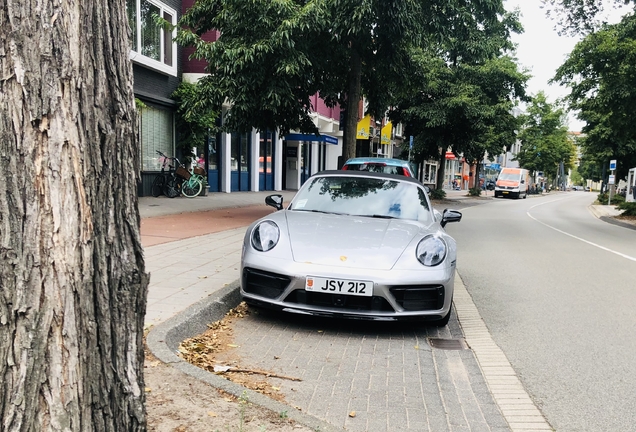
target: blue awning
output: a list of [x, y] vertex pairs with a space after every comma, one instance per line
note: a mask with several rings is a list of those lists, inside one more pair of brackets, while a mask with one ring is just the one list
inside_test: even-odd
[[338, 145], [338, 139], [334, 137], [326, 135], [303, 134], [299, 134], [293, 133], [295, 134], [288, 134], [283, 138], [290, 141], [304, 141], [323, 142], [327, 144], [331, 144]]

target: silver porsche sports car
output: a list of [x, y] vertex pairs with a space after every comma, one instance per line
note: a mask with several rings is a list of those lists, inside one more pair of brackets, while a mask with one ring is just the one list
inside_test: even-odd
[[415, 179], [389, 174], [354, 171], [325, 171], [310, 177], [283, 211], [282, 195], [268, 195], [266, 203], [280, 210], [255, 222], [247, 229], [242, 250], [241, 275], [241, 294], [248, 304], [302, 314], [376, 320], [398, 320], [407, 319], [428, 320], [437, 325], [446, 325], [450, 316], [456, 261], [456, 243], [443, 228], [446, 223], [461, 221], [461, 213], [446, 209], [442, 215], [433, 209], [424, 186]]

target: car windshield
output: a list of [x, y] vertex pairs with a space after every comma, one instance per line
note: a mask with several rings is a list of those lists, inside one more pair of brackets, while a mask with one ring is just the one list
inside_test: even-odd
[[400, 166], [388, 165], [384, 163], [376, 163], [371, 162], [367, 163], [351, 163], [346, 165], [348, 170], [357, 171], [363, 171], [384, 173], [401, 175], [405, 175], [405, 169]]
[[353, 176], [329, 176], [312, 178], [298, 193], [292, 202], [290, 210], [297, 211], [307, 211], [384, 218], [408, 219], [428, 223], [432, 221], [432, 216], [426, 194], [422, 188], [413, 183], [387, 179], [370, 178]]
[[500, 180], [519, 180], [520, 176], [520, 174], [518, 173], [501, 173], [498, 178]]

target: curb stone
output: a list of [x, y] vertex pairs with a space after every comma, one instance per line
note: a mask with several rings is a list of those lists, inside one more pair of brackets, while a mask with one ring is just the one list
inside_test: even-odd
[[636, 230], [636, 225], [631, 224], [624, 222], [623, 222], [612, 217], [604, 216], [600, 216], [599, 219], [610, 224], [630, 229], [635, 230]]
[[312, 416], [294, 409], [289, 406], [197, 367], [185, 361], [176, 354], [181, 341], [200, 334], [207, 330], [207, 324], [222, 319], [229, 310], [237, 306], [241, 301], [239, 290], [239, 281], [235, 281], [206, 298], [192, 305], [182, 312], [152, 328], [147, 336], [147, 345], [152, 354], [161, 361], [177, 369], [182, 372], [239, 398], [247, 398], [250, 403], [261, 406], [273, 412], [280, 412], [287, 411], [288, 418], [294, 421], [317, 431], [326, 432], [340, 432], [344, 430]]

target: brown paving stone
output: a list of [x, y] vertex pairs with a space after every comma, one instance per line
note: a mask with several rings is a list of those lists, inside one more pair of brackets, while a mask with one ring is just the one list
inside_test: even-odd
[[188, 238], [222, 231], [247, 226], [252, 222], [275, 211], [272, 207], [258, 205], [246, 207], [221, 209], [198, 212], [185, 213], [147, 218], [142, 219], [140, 227], [142, 246], [146, 247]]

